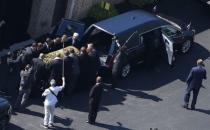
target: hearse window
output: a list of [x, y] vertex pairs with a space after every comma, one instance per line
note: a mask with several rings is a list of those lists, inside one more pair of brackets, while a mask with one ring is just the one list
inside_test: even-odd
[[180, 31], [174, 27], [170, 26], [166, 26], [162, 27], [162, 33], [164, 33], [167, 37], [171, 38], [170, 37], [176, 36], [180, 34]]
[[129, 39], [127, 44], [126, 45], [128, 49], [131, 48], [132, 48], [138, 45], [139, 43], [138, 44], [139, 40], [138, 42], [139, 37], [138, 33], [133, 33], [132, 37]]
[[91, 35], [92, 36], [97, 34], [98, 33], [102, 31], [96, 28], [91, 32], [90, 36]]

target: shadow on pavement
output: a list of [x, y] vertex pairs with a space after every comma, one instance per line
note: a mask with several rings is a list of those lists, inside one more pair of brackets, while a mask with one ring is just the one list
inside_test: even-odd
[[206, 114], [210, 115], [210, 110], [201, 109], [197, 109], [196, 107], [196, 111]]
[[115, 126], [101, 123], [96, 123], [95, 126], [96, 126], [107, 129], [108, 130], [131, 130], [131, 129], [123, 127], [121, 123], [119, 122], [117, 122], [118, 126]]
[[24, 129], [20, 127], [15, 125], [16, 124], [9, 123], [8, 128], [7, 126], [6, 130], [24, 130]]
[[[55, 115], [54, 119], [55, 117], [54, 121], [55, 119], [55, 123], [59, 123], [65, 126], [70, 126], [73, 121], [72, 119], [68, 118], [66, 118], [64, 119]], [[25, 109], [25, 110], [21, 112], [16, 112], [18, 113], [22, 113], [27, 114], [33, 116], [44, 118], [44, 114], [42, 113], [37, 112], [29, 110], [30, 109]], [[62, 129], [64, 129], [63, 127]]]
[[68, 118], [66, 118], [64, 119], [57, 116], [55, 116], [55, 123], [60, 123], [65, 126], [70, 126], [73, 121], [72, 119]]
[[162, 101], [164, 100], [154, 95], [148, 94], [139, 90], [134, 91], [134, 90], [127, 89], [126, 92], [127, 93], [131, 95], [133, 95], [139, 98], [146, 99], [147, 99], [157, 102]]
[[[88, 96], [88, 92], [82, 92], [84, 93], [79, 93], [74, 96], [70, 99], [64, 99], [64, 102], [60, 102], [60, 106], [62, 106], [62, 107], [71, 109], [80, 111], [87, 112], [89, 111]], [[102, 100], [102, 104], [101, 106], [100, 104], [99, 111], [109, 111], [109, 109], [103, 105], [104, 104]], [[105, 96], [102, 97], [106, 98]], [[110, 93], [109, 91], [108, 93]]]
[[57, 126], [53, 127], [55, 128], [47, 128], [50, 130], [73, 130], [75, 129], [68, 128], [64, 128]]
[[24, 111], [16, 112], [18, 113], [22, 113], [34, 116], [43, 118], [44, 116], [44, 114], [42, 113], [37, 112], [29, 110], [30, 109], [25, 109]]

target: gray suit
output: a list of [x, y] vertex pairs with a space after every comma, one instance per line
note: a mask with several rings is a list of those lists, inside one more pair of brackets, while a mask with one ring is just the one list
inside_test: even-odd
[[192, 68], [189, 75], [188, 76], [187, 81], [186, 81], [188, 86], [186, 92], [184, 100], [185, 101], [185, 105], [188, 105], [191, 91], [193, 92], [193, 98], [191, 106], [191, 108], [194, 108], [196, 103], [198, 94], [200, 89], [201, 86], [202, 88], [202, 80], [205, 79], [206, 79], [206, 71], [204, 67], [199, 65], [197, 66]]

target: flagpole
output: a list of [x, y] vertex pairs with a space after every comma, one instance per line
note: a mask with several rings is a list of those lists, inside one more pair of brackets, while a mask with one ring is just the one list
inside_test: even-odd
[[63, 43], [63, 57], [62, 70], [62, 77], [64, 77], [64, 66], [65, 68], [64, 63], [64, 41], [62, 41]]

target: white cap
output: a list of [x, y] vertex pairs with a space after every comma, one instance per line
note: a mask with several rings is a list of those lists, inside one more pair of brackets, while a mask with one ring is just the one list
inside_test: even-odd
[[79, 34], [77, 33], [73, 33], [73, 37], [79, 37]]

